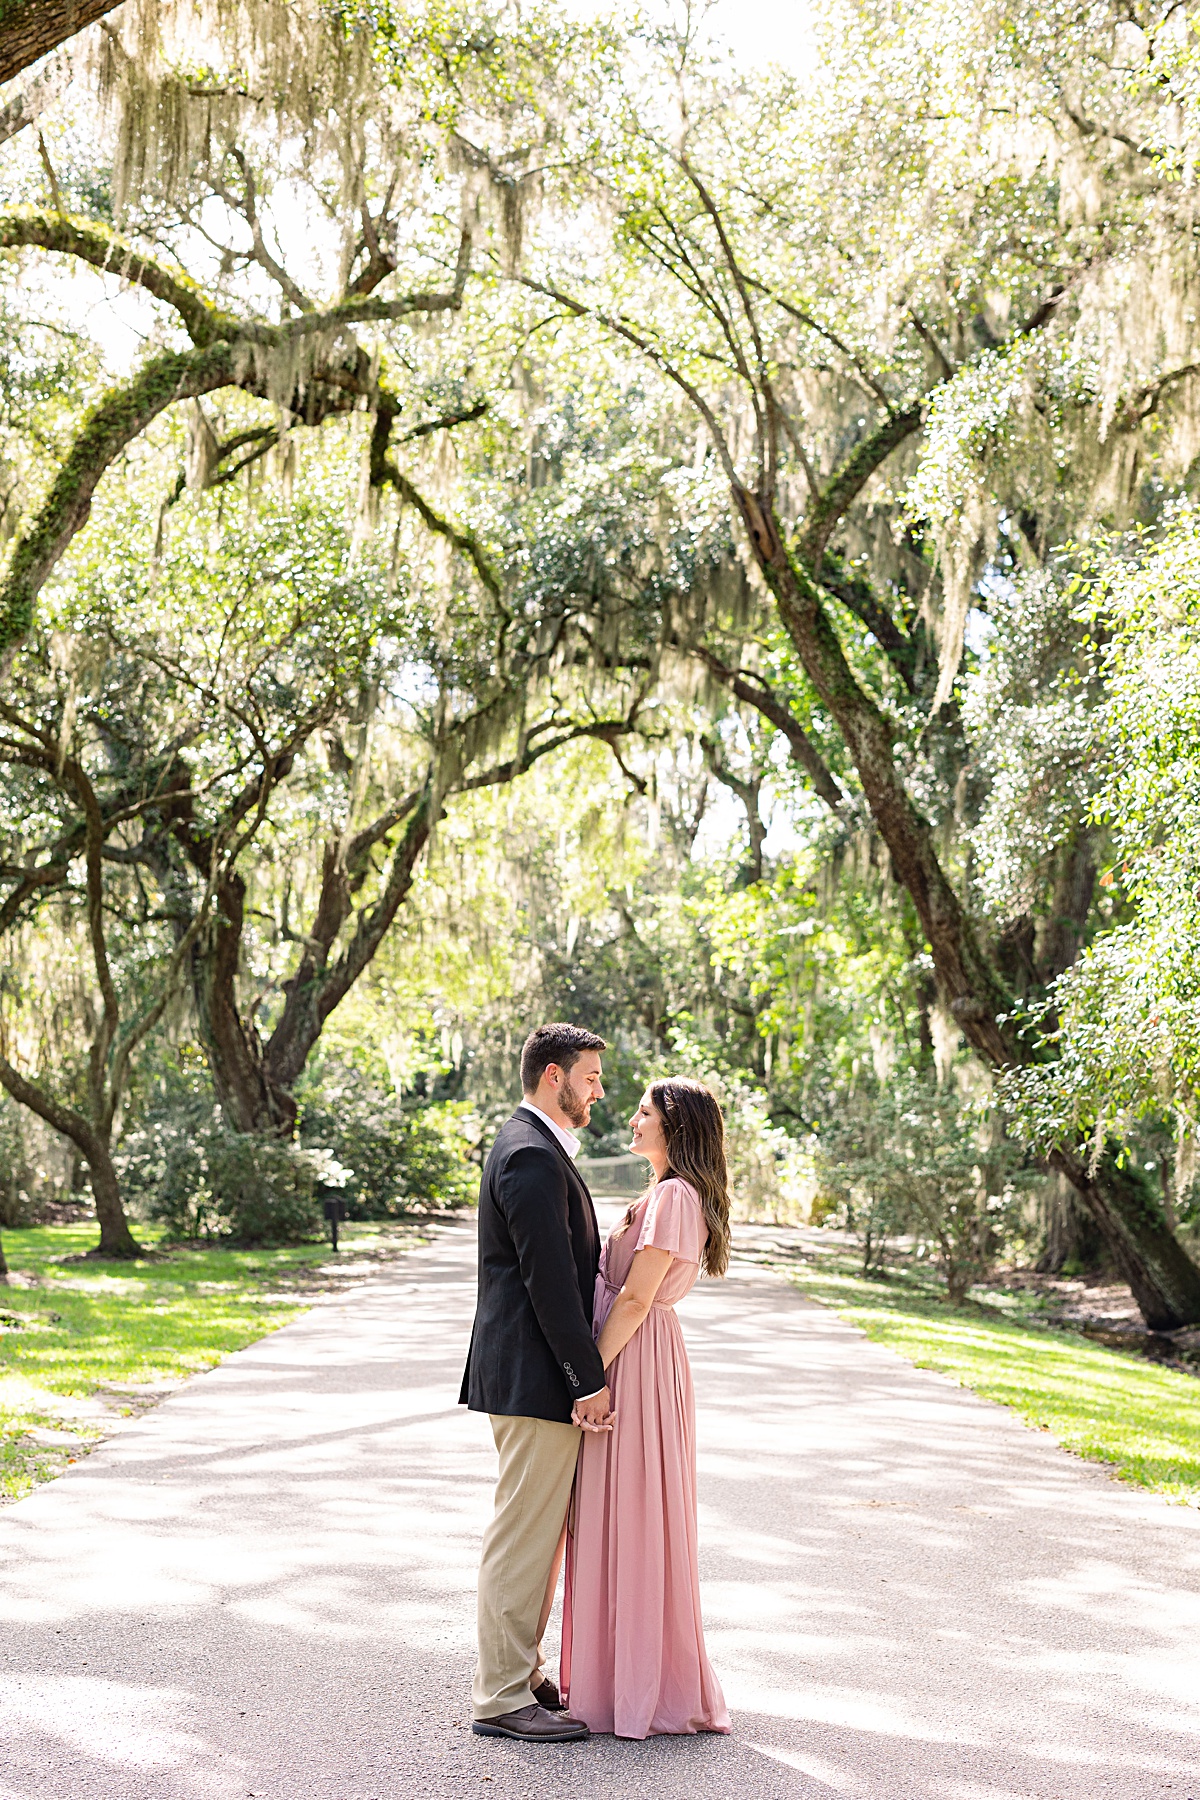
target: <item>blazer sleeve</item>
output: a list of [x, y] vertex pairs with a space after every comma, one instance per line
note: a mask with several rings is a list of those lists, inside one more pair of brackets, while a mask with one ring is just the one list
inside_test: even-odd
[[521, 1275], [540, 1328], [559, 1365], [571, 1397], [594, 1394], [603, 1388], [607, 1378], [593, 1338], [591, 1317], [582, 1300], [569, 1223], [567, 1179], [557, 1154], [548, 1147], [525, 1146], [512, 1151], [498, 1177], [496, 1194], [518, 1258]]

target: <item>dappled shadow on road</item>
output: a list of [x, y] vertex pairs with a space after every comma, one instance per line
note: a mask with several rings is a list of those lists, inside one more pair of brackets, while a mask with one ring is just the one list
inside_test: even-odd
[[214, 1371], [3, 1518], [0, 1800], [99, 1795], [105, 1800], [391, 1800], [402, 1795], [580, 1796], [600, 1800], [850, 1795], [876, 1800], [1200, 1800], [1200, 1535], [1194, 1515], [1127, 1492], [944, 1380], [915, 1372], [767, 1274], [742, 1268], [728, 1284], [701, 1284], [682, 1311], [699, 1393], [704, 1596], [711, 1651], [735, 1715], [732, 1737], [533, 1748], [473, 1737], [466, 1722], [477, 1551], [495, 1467], [488, 1428], [453, 1404], [472, 1311], [470, 1229], [456, 1224], [381, 1283], [325, 1306]]
[[764, 1720], [761, 1741], [828, 1792], [964, 1796], [1200, 1796], [1200, 1532], [1195, 1514], [1129, 1491], [1058, 1451], [1051, 1441], [940, 1377], [917, 1371], [750, 1268], [724, 1289], [703, 1290], [688, 1329], [697, 1383], [707, 1402], [700, 1425], [709, 1644], [744, 1732], [751, 1708]]

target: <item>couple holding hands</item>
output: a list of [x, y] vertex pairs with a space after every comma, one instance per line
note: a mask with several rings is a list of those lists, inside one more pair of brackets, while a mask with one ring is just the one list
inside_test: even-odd
[[[671, 1078], [650, 1083], [631, 1122], [633, 1151], [649, 1160], [654, 1179], [602, 1247], [591, 1197], [573, 1162], [593, 1104], [602, 1097], [602, 1038], [577, 1026], [551, 1023], [530, 1034], [521, 1056], [522, 1102], [499, 1132], [485, 1165], [480, 1191], [478, 1303], [461, 1401], [489, 1415], [500, 1461], [493, 1517], [484, 1535], [478, 1595], [478, 1659], [472, 1695], [475, 1732], [533, 1742], [564, 1742], [598, 1731], [629, 1737], [729, 1730], [729, 1714], [704, 1648], [698, 1583], [694, 1395], [676, 1307], [702, 1273], [723, 1275], [730, 1249], [723, 1119], [715, 1098], [700, 1082]], [[541, 1647], [566, 1552], [560, 1683], [547, 1674]]]

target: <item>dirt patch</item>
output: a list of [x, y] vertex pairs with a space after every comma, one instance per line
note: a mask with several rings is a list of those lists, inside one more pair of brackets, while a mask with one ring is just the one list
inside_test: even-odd
[[29, 1224], [37, 1226], [59, 1226], [73, 1224], [95, 1219], [95, 1210], [88, 1201], [69, 1201], [43, 1200], [32, 1207], [29, 1216]]
[[1040, 1304], [1038, 1321], [1052, 1327], [1078, 1331], [1085, 1337], [1107, 1347], [1127, 1351], [1193, 1375], [1200, 1375], [1200, 1327], [1190, 1326], [1171, 1333], [1154, 1332], [1145, 1325], [1129, 1286], [1106, 1274], [1048, 1275], [1029, 1270], [1000, 1271], [990, 1282], [978, 1284], [980, 1288], [1038, 1296]]

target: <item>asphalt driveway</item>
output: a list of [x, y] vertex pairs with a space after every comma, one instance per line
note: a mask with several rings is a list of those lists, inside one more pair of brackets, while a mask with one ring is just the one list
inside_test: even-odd
[[534, 1748], [474, 1737], [467, 1728], [475, 1565], [495, 1462], [487, 1424], [454, 1404], [472, 1310], [473, 1230], [466, 1223], [438, 1228], [428, 1249], [226, 1361], [0, 1519], [0, 1800], [390, 1800], [484, 1795], [496, 1800], [729, 1800], [729, 1796], [942, 1800], [1200, 1800], [1200, 1515], [1124, 1489], [1002, 1411], [870, 1344], [773, 1274], [742, 1264], [725, 1283], [701, 1284], [681, 1309], [698, 1393], [704, 1597], [710, 1649], [735, 1717], [732, 1737]]

